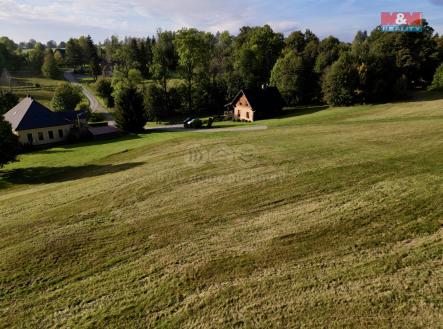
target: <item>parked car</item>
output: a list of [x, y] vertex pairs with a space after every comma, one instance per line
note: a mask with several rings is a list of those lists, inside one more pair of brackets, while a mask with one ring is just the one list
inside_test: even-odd
[[184, 126], [185, 128], [198, 129], [202, 127], [203, 126], [203, 122], [198, 118], [188, 118], [188, 119], [184, 121]]
[[193, 120], [197, 118], [194, 117], [190, 117], [186, 118], [184, 121], [183, 119], [183, 124], [187, 124], [188, 122]]

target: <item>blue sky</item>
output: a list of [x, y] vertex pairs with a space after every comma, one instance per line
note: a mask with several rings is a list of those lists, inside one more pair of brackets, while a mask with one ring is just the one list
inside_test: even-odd
[[322, 38], [332, 34], [346, 41], [351, 41], [357, 30], [371, 30], [380, 23], [380, 11], [423, 11], [424, 16], [439, 33], [443, 35], [443, 0], [370, 0], [364, 1], [348, 0], [215, 0], [58, 0], [0, 0], [0, 35], [6, 35], [17, 41], [26, 41], [33, 38], [43, 42], [52, 39], [59, 41], [89, 33], [98, 42], [111, 35], [128, 36], [145, 36], [154, 34], [157, 29], [178, 29], [182, 27], [194, 27], [209, 31], [227, 30], [235, 34], [241, 26], [270, 24], [275, 30], [287, 33], [294, 30], [309, 28]]

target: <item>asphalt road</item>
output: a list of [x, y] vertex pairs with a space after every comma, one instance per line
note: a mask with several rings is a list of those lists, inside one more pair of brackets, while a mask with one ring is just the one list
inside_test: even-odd
[[77, 76], [71, 71], [69, 72], [65, 72], [64, 75], [66, 80], [72, 83], [81, 87], [83, 93], [87, 98], [89, 100], [91, 111], [97, 113], [101, 113], [106, 121], [108, 121], [108, 124], [111, 125], [115, 126], [115, 122], [112, 113], [108, 112], [108, 110], [103, 107], [92, 92], [84, 86], [79, 83], [78, 84]]

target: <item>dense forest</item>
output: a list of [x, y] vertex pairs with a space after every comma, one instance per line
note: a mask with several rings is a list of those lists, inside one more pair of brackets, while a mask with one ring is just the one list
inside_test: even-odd
[[[408, 95], [408, 89], [440, 88], [443, 83], [443, 68], [437, 69], [443, 62], [443, 39], [425, 21], [423, 33], [385, 33], [378, 27], [370, 33], [359, 31], [352, 43], [343, 42], [332, 36], [321, 40], [311, 31], [295, 31], [287, 36], [273, 31], [270, 26], [241, 28], [239, 34], [234, 36], [227, 32], [214, 34], [193, 29], [182, 29], [178, 31], [158, 31], [155, 36], [144, 38], [126, 38], [122, 40], [114, 36], [96, 45], [89, 35], [57, 44], [53, 41], [43, 44], [34, 40], [17, 44], [5, 37], [0, 39], [0, 68], [5, 67], [11, 70], [18, 70], [25, 67], [40, 71], [47, 77], [55, 77], [60, 74], [60, 68], [69, 67], [81, 72], [89, 73], [97, 79], [96, 89], [107, 101], [110, 107], [132, 100], [143, 105], [148, 119], [159, 120], [181, 113], [221, 113], [224, 105], [242, 88], [258, 88], [264, 85], [272, 85], [278, 87], [288, 105], [323, 103], [334, 105], [350, 105], [358, 103], [378, 103], [402, 98]], [[103, 70], [112, 70], [112, 77], [101, 77]]]

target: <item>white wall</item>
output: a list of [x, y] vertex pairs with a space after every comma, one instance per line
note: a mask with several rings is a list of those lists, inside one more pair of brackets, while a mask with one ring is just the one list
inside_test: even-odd
[[[43, 128], [27, 130], [17, 131], [13, 132], [19, 136], [20, 143], [25, 144], [29, 144], [28, 138], [28, 134], [32, 134], [33, 138], [33, 145], [42, 145], [62, 142], [66, 139], [73, 125], [66, 125], [62, 126], [59, 126]], [[49, 139], [49, 133], [52, 130], [54, 139]], [[63, 137], [59, 137], [59, 130], [63, 130]], [[39, 140], [39, 133], [43, 133], [43, 140]]]
[[[235, 119], [238, 119], [253, 122], [254, 120], [254, 113], [251, 109], [250, 107], [240, 106], [236, 106], [234, 110], [234, 114], [233, 115]], [[249, 118], [247, 117], [247, 113], [249, 113]]]

